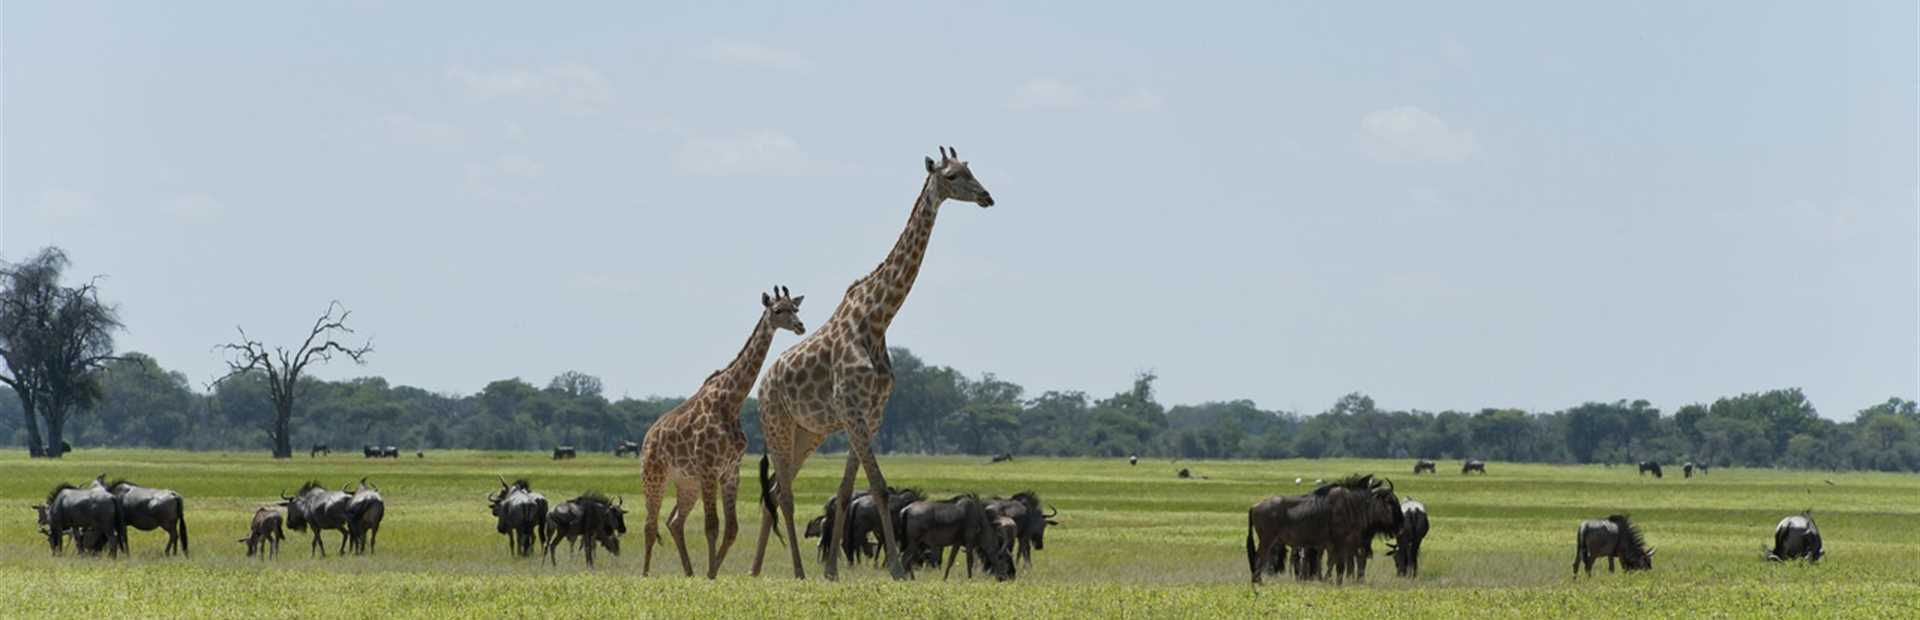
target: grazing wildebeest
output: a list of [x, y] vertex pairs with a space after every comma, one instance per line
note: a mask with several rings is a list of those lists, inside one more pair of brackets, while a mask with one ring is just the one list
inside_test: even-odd
[[1017, 546], [1017, 557], [1028, 567], [1032, 567], [1031, 550], [1044, 550], [1044, 537], [1047, 526], [1060, 524], [1053, 519], [1058, 515], [1058, 510], [1048, 506], [1049, 512], [1043, 512], [1040, 500], [1033, 491], [1022, 491], [1005, 500], [995, 498], [987, 504], [987, 509], [990, 517], [1009, 517], [1018, 527], [1016, 539], [1012, 542]]
[[1703, 461], [1699, 463], [1698, 462], [1697, 467], [1702, 476], [1709, 474], [1709, 466], [1707, 462]]
[[1574, 576], [1578, 577], [1583, 564], [1589, 577], [1594, 563], [1599, 556], [1608, 557], [1608, 571], [1613, 573], [1617, 557], [1622, 568], [1628, 571], [1653, 569], [1651, 559], [1655, 552], [1653, 548], [1647, 547], [1640, 531], [1626, 516], [1616, 514], [1601, 520], [1584, 521], [1578, 528], [1576, 543], [1576, 556], [1573, 566]]
[[283, 518], [279, 510], [274, 507], [263, 506], [256, 509], [251, 521], [249, 535], [237, 541], [247, 545], [247, 557], [254, 557], [258, 552], [262, 558], [277, 558], [280, 542], [285, 538], [282, 526]]
[[1286, 553], [1287, 547], [1325, 550], [1334, 573], [1341, 582], [1349, 572], [1357, 574], [1359, 556], [1372, 536], [1399, 532], [1405, 518], [1390, 481], [1368, 475], [1356, 475], [1319, 487], [1307, 495], [1268, 498], [1250, 508], [1246, 547], [1253, 583], [1259, 583], [1264, 572], [1284, 569], [1284, 562], [1274, 559], [1275, 553]]
[[385, 458], [391, 458], [396, 459], [400, 457], [400, 452], [397, 446], [386, 446], [381, 449], [381, 456]]
[[587, 566], [594, 567], [594, 547], [601, 546], [617, 556], [620, 552], [618, 536], [627, 532], [623, 497], [611, 500], [596, 491], [588, 491], [579, 497], [557, 505], [548, 512], [547, 523], [548, 536], [544, 554], [550, 564], [558, 564], [553, 552], [563, 539], [571, 544], [577, 539], [585, 551]]
[[1695, 467], [1694, 463], [1690, 461], [1683, 463], [1683, 479], [1690, 479], [1693, 475]]
[[[128, 525], [141, 531], [165, 530], [169, 538], [163, 553], [170, 555], [177, 552], [190, 558], [187, 524], [184, 515], [184, 500], [176, 491], [144, 487], [122, 479], [106, 485], [109, 492], [120, 498], [122, 513]], [[120, 538], [121, 550], [126, 551], [127, 540]]]
[[1409, 497], [1402, 504], [1404, 523], [1394, 542], [1389, 544], [1388, 555], [1394, 559], [1397, 576], [1418, 578], [1419, 566], [1419, 554], [1422, 543], [1429, 530], [1429, 518], [1424, 504]]
[[363, 458], [380, 458], [384, 452], [381, 447], [371, 445], [363, 444]]
[[353, 516], [349, 512], [349, 506], [352, 496], [344, 492], [331, 491], [316, 481], [307, 481], [291, 497], [282, 493], [282, 501], [277, 504], [286, 508], [286, 527], [301, 532], [311, 529], [312, 535], [309, 554], [325, 557], [325, 546], [320, 536], [324, 530], [338, 530], [341, 534], [340, 554], [345, 554], [349, 540], [349, 524]]
[[1437, 473], [1436, 463], [1430, 460], [1424, 459], [1417, 460], [1413, 470], [1413, 475], [1418, 475], [1422, 473]]
[[[866, 489], [854, 492], [851, 500], [845, 539], [840, 545], [844, 556], [851, 565], [859, 556], [878, 562], [880, 558], [879, 543], [881, 522], [877, 503]], [[820, 528], [818, 532], [809, 536], [820, 536], [819, 548], [823, 562], [832, 545], [831, 534], [834, 530], [834, 519], [838, 515], [837, 497], [829, 497], [821, 518], [816, 519]], [[926, 498], [918, 489], [900, 489], [889, 487], [886, 504], [895, 510]]]
[[330, 456], [331, 452], [330, 448], [328, 444], [313, 444], [310, 451], [310, 458], [325, 455]]
[[553, 460], [572, 459], [577, 457], [577, 451], [574, 446], [563, 445], [555, 448], [552, 457]]
[[537, 540], [543, 547], [548, 540], [547, 519], [549, 509], [548, 501], [543, 495], [532, 491], [527, 480], [521, 478], [510, 485], [501, 477], [502, 489], [487, 496], [491, 512], [496, 518], [496, 529], [498, 533], [507, 535], [511, 555], [529, 558]]
[[1657, 479], [1663, 478], [1663, 472], [1660, 464], [1655, 461], [1641, 461], [1638, 465], [1638, 473], [1643, 476], [1650, 471]]
[[1771, 561], [1780, 561], [1805, 558], [1811, 563], [1817, 563], [1824, 555], [1823, 545], [1820, 533], [1811, 516], [1811, 508], [1797, 515], [1788, 516], [1778, 523], [1774, 536], [1775, 542], [1774, 547], [1766, 552], [1766, 558]]
[[1137, 455], [1130, 455], [1129, 460], [1130, 466], [1137, 466], [1139, 460]]
[[1477, 459], [1464, 460], [1461, 471], [1463, 475], [1475, 472], [1485, 475], [1487, 473], [1485, 463]]
[[372, 554], [377, 546], [378, 532], [384, 516], [384, 501], [378, 490], [364, 477], [360, 480], [358, 490], [351, 492], [347, 509], [349, 514], [348, 531], [353, 550], [357, 554]]
[[110, 556], [117, 557], [126, 534], [126, 523], [119, 498], [108, 491], [97, 478], [93, 484], [83, 488], [64, 483], [55, 486], [49, 493], [44, 504], [34, 507], [39, 514], [42, 531], [47, 534], [52, 553], [58, 556], [62, 550], [62, 538], [73, 536], [77, 553], [98, 555], [104, 549]]
[[638, 456], [642, 453], [642, 443], [629, 440], [621, 440], [616, 445], [613, 452], [614, 457], [620, 457], [629, 455]]
[[[900, 510], [899, 530], [906, 558], [920, 558], [924, 550], [950, 548], [945, 575], [949, 576], [958, 553], [963, 550], [969, 555], [969, 577], [974, 557], [982, 562], [987, 573], [1002, 581], [1013, 579], [1016, 574], [1011, 556], [1003, 551], [1004, 547], [985, 510], [985, 503], [969, 492], [943, 501], [915, 501]], [[907, 574], [913, 576], [912, 562], [907, 562]]]
[[1013, 455], [1010, 453], [1001, 453], [993, 456], [990, 461], [990, 464], [1005, 462], [1009, 462], [1013, 460]]

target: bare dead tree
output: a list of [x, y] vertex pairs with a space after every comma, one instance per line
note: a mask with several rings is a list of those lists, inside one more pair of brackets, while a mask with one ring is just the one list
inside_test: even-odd
[[[63, 287], [58, 284], [69, 259], [58, 247], [47, 247], [29, 261], [0, 267], [0, 352], [9, 372], [0, 381], [13, 389], [21, 401], [26, 420], [32, 456], [58, 457], [65, 453], [64, 424], [70, 414], [91, 409], [102, 395], [99, 373], [104, 363], [114, 360], [112, 333], [122, 328], [116, 308], [98, 299], [97, 277], [78, 287]], [[48, 434], [43, 444], [34, 416], [37, 412], [46, 418]]]
[[232, 356], [227, 361], [229, 372], [209, 385], [217, 385], [225, 380], [251, 372], [265, 373], [275, 411], [274, 421], [264, 429], [273, 440], [273, 458], [292, 458], [292, 445], [289, 428], [301, 376], [312, 362], [324, 364], [331, 361], [334, 354], [345, 355], [357, 364], [364, 364], [364, 357], [373, 351], [370, 341], [355, 348], [340, 343], [336, 338], [341, 335], [356, 333], [345, 324], [351, 313], [337, 300], [330, 303], [325, 313], [316, 319], [305, 340], [297, 349], [274, 347], [270, 352], [266, 345], [252, 339], [239, 326], [240, 342], [215, 346], [214, 351], [224, 351]]

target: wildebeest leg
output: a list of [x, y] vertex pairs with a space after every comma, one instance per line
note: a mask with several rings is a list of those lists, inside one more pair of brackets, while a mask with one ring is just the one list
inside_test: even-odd
[[368, 531], [367, 553], [370, 555], [375, 555], [377, 550], [377, 545], [378, 533], [380, 529], [379, 525], [375, 524]]
[[[961, 546], [956, 544], [950, 547], [947, 556], [945, 569], [943, 575], [943, 581], [950, 578], [952, 566], [956, 563], [960, 553]], [[971, 567], [971, 557], [969, 557], [969, 570]]]
[[724, 516], [724, 526], [720, 548], [709, 568], [709, 579], [715, 578], [736, 539], [739, 527], [736, 510], [739, 482], [740, 482], [737, 467], [729, 472], [724, 472], [720, 487], [720, 501]]
[[834, 551], [843, 547], [847, 538], [848, 526], [851, 516], [850, 504], [855, 477], [860, 465], [859, 458], [854, 452], [849, 451], [843, 472], [843, 478], [836, 492], [834, 522], [830, 531], [823, 532], [823, 536], [828, 536], [827, 545], [829, 552], [823, 567], [823, 574], [827, 580], [837, 580], [839, 553]]
[[316, 526], [308, 525], [312, 530], [313, 537], [310, 546], [310, 557], [314, 556], [314, 552], [318, 553], [319, 557], [325, 558], [325, 544], [321, 538], [321, 534], [322, 530]]
[[350, 532], [346, 529], [340, 529], [342, 536], [342, 540], [339, 552], [340, 555], [344, 556], [347, 552], [347, 547], [352, 537]]
[[1608, 565], [1608, 572], [1611, 573], [1615, 572], [1615, 555], [1607, 555]]
[[1026, 568], [1031, 568], [1031, 556], [1030, 543], [1029, 539], [1024, 536], [1020, 536], [1018, 542], [1018, 553]]
[[[693, 576], [693, 571], [684, 536], [684, 525], [693, 507], [694, 496], [699, 492], [691, 479], [675, 479], [676, 502], [668, 518], [667, 528], [674, 541], [683, 566], [683, 571], [686, 576]], [[590, 554], [594, 544], [591, 533], [585, 537], [585, 545]]]
[[703, 522], [707, 543], [707, 577], [712, 580], [717, 574], [718, 563], [720, 519], [717, 510], [717, 481], [712, 479], [702, 479], [697, 482], [700, 486], [703, 515]]

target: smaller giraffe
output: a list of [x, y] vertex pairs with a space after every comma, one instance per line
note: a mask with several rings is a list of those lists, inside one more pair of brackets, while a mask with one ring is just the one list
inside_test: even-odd
[[[741, 459], [747, 444], [740, 418], [742, 406], [761, 369], [776, 329], [785, 329], [802, 336], [806, 330], [797, 313], [804, 296], [791, 297], [785, 287], [776, 287], [774, 296], [762, 295], [763, 313], [741, 351], [727, 366], [714, 372], [691, 397], [655, 421], [646, 434], [642, 455], [646, 518], [643, 576], [649, 573], [654, 546], [658, 538], [658, 513], [669, 480], [675, 485], [676, 501], [666, 525], [675, 542], [686, 576], [694, 575], [684, 536], [684, 526], [696, 500], [703, 502], [708, 550], [707, 579], [714, 579], [737, 534], [738, 524], [735, 511]], [[719, 517], [716, 511], [716, 488], [725, 513], [724, 539], [719, 539]]]

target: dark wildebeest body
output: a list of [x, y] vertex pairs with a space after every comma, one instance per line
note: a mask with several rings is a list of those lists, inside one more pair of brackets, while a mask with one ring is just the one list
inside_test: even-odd
[[326, 530], [336, 530], [342, 534], [340, 553], [345, 554], [348, 545], [350, 515], [348, 506], [353, 497], [346, 493], [328, 490], [317, 481], [308, 481], [292, 496], [281, 495], [283, 500], [278, 505], [286, 507], [286, 527], [301, 532], [312, 530], [310, 554], [325, 557], [325, 546], [320, 535]]
[[251, 520], [249, 535], [237, 541], [247, 544], [247, 557], [254, 557], [258, 552], [262, 558], [276, 558], [281, 542], [285, 537], [282, 527], [283, 517], [277, 508], [264, 506], [257, 509]]
[[1663, 478], [1663, 473], [1660, 463], [1653, 461], [1641, 461], [1638, 465], [1638, 473], [1643, 476], [1650, 472], [1658, 479]]
[[378, 531], [384, 518], [384, 501], [378, 490], [363, 477], [357, 490], [351, 494], [347, 509], [349, 513], [348, 532], [353, 550], [356, 554], [373, 554], [377, 546]]
[[[184, 500], [176, 491], [141, 486], [126, 480], [117, 480], [107, 485], [108, 491], [120, 499], [122, 513], [128, 525], [141, 531], [164, 530], [169, 537], [163, 553], [170, 555], [177, 552], [190, 558], [187, 524], [184, 515]], [[123, 551], [127, 551], [125, 538], [120, 538], [120, 544]]]
[[613, 452], [614, 457], [620, 457], [628, 455], [640, 456], [641, 452], [642, 444], [639, 442], [628, 440], [621, 440], [616, 445]]
[[1010, 453], [1001, 453], [993, 456], [990, 461], [991, 464], [1013, 461], [1013, 455]]
[[1690, 479], [1693, 475], [1695, 467], [1693, 462], [1690, 461], [1683, 464], [1683, 479]]
[[1483, 475], [1487, 474], [1485, 462], [1475, 459], [1471, 459], [1463, 462], [1461, 473], [1464, 475], [1470, 473], [1477, 472]]
[[330, 447], [326, 444], [313, 444], [310, 451], [310, 458], [325, 455], [330, 456], [331, 452]]
[[383, 451], [380, 447], [363, 444], [363, 458], [378, 458], [382, 456]]
[[1573, 566], [1574, 576], [1578, 576], [1583, 566], [1590, 577], [1595, 559], [1603, 556], [1608, 558], [1608, 570], [1613, 573], [1617, 557], [1622, 568], [1628, 571], [1652, 569], [1651, 557], [1656, 551], [1646, 546], [1640, 531], [1625, 515], [1612, 515], [1603, 520], [1590, 520], [1582, 523], [1577, 531], [1576, 556]]
[[1409, 497], [1402, 505], [1404, 523], [1393, 544], [1389, 545], [1389, 555], [1394, 559], [1397, 576], [1418, 578], [1419, 566], [1419, 555], [1422, 543], [1429, 530], [1429, 519], [1424, 504]]
[[496, 531], [507, 536], [511, 555], [522, 557], [530, 557], [536, 541], [543, 546], [548, 540], [547, 519], [549, 508], [547, 499], [541, 494], [531, 491], [529, 482], [521, 478], [510, 485], [501, 478], [502, 490], [488, 495], [490, 511], [496, 518]]
[[578, 539], [585, 552], [587, 566], [594, 567], [595, 545], [604, 547], [616, 556], [620, 553], [619, 536], [627, 531], [624, 519], [623, 499], [611, 500], [596, 492], [589, 491], [579, 497], [553, 507], [547, 514], [547, 540], [544, 553], [550, 564], [557, 564], [554, 554], [555, 548], [564, 540], [571, 543]]
[[1017, 525], [1017, 535], [1013, 543], [1016, 548], [1017, 556], [1026, 567], [1031, 567], [1031, 550], [1044, 550], [1044, 537], [1047, 526], [1059, 524], [1054, 519], [1058, 513], [1057, 509], [1047, 513], [1042, 513], [1041, 502], [1033, 491], [1022, 491], [1005, 500], [997, 498], [987, 504], [988, 517], [1007, 517]]
[[67, 536], [73, 536], [77, 552], [96, 555], [103, 550], [117, 557], [126, 534], [126, 524], [119, 499], [97, 480], [93, 484], [83, 488], [64, 483], [56, 486], [49, 492], [44, 505], [34, 507], [41, 514], [41, 521], [53, 554], [58, 556], [62, 550], [62, 539]]
[[572, 459], [577, 457], [577, 450], [572, 446], [559, 446], [554, 449], [552, 456], [553, 460]]
[[[925, 550], [951, 549], [946, 568], [946, 575], [950, 576], [952, 565], [959, 552], [963, 550], [983, 563], [987, 573], [1002, 581], [1014, 578], [1015, 572], [1011, 556], [1003, 552], [1004, 547], [987, 514], [985, 503], [973, 494], [963, 494], [944, 501], [916, 501], [901, 509], [899, 526], [904, 558], [919, 558]], [[907, 567], [909, 576], [914, 575], [910, 561]], [[969, 559], [969, 576], [973, 560]]]
[[1404, 519], [1398, 498], [1394, 495], [1390, 481], [1376, 480], [1370, 475], [1356, 476], [1322, 486], [1307, 495], [1269, 498], [1249, 508], [1249, 524], [1246, 546], [1253, 583], [1259, 583], [1264, 572], [1284, 570], [1284, 560], [1275, 559], [1275, 555], [1286, 553], [1289, 547], [1324, 550], [1335, 575], [1343, 582], [1346, 574], [1357, 573], [1359, 556], [1367, 547], [1368, 540], [1375, 535], [1399, 532]]
[[1423, 473], [1437, 473], [1437, 464], [1431, 460], [1421, 459], [1416, 461], [1413, 471], [1414, 476]]
[[400, 450], [395, 446], [386, 446], [381, 449], [381, 456], [385, 458], [390, 458], [397, 459], [400, 455]]
[[1767, 554], [1767, 560], [1780, 561], [1805, 558], [1811, 563], [1816, 563], [1825, 555], [1820, 532], [1811, 517], [1810, 509], [1799, 514], [1786, 517], [1776, 526], [1774, 547]]
[[[848, 523], [845, 540], [839, 546], [850, 565], [856, 561], [856, 554], [877, 562], [880, 558], [878, 542], [882, 534], [878, 504], [866, 489], [853, 493], [848, 514]], [[834, 519], [838, 514], [837, 497], [830, 497], [824, 507], [822, 517], [817, 520], [819, 531], [808, 536], [820, 536], [819, 548], [823, 562], [832, 543], [830, 533], [835, 532]], [[890, 488], [886, 504], [895, 510], [926, 498], [916, 489], [900, 489]], [[811, 533], [814, 526], [811, 522], [808, 527]]]

